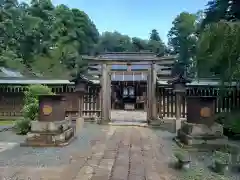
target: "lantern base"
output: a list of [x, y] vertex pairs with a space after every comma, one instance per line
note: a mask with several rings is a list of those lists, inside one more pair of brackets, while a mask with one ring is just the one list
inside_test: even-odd
[[56, 133], [47, 132], [35, 133], [28, 133], [26, 141], [23, 143], [19, 145], [23, 146], [40, 147], [48, 147], [61, 146], [65, 146], [69, 144], [74, 138], [75, 140], [74, 132], [74, 128], [71, 127], [69, 128], [63, 132], [58, 134]]
[[195, 124], [186, 122], [182, 122], [182, 127], [177, 132], [177, 140], [178, 138], [180, 142], [186, 145], [201, 144], [203, 140], [204, 141], [211, 140], [224, 138], [223, 133], [223, 126], [217, 123], [215, 123], [210, 127], [208, 127], [204, 124]]
[[31, 131], [27, 135], [26, 141], [25, 142], [20, 145], [22, 146], [35, 146], [39, 147], [56, 146], [64, 146], [69, 144], [74, 137], [75, 131], [71, 124], [71, 120], [70, 119], [66, 119], [62, 121], [45, 122], [43, 121], [32, 121], [31, 124]]
[[70, 127], [71, 127], [72, 123], [72, 120], [69, 118], [66, 119], [61, 121], [49, 121], [51, 122], [45, 121], [32, 121], [31, 124], [31, 132], [36, 133], [47, 132], [51, 132], [62, 133], [60, 132], [64, 131]]

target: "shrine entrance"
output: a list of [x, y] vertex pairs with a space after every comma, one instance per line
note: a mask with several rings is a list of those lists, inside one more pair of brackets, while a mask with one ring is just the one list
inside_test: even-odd
[[[147, 90], [146, 85], [147, 87], [146, 81], [143, 80], [139, 81], [135, 81], [128, 79], [128, 81], [112, 81], [111, 84], [112, 84], [111, 89], [112, 93], [111, 98], [111, 122], [115, 122], [142, 123], [142, 122], [146, 123], [147, 121], [147, 108], [146, 104], [147, 100], [146, 91]], [[133, 74], [132, 77], [134, 76]]]
[[147, 98], [146, 93], [147, 87], [146, 81], [112, 81], [112, 85], [111, 90], [112, 91], [111, 96], [111, 109], [114, 110], [130, 110], [128, 111], [134, 110], [141, 111], [146, 111], [146, 102]]
[[[101, 90], [99, 95], [101, 107], [101, 122], [109, 122], [117, 116], [123, 119], [129, 119], [131, 122], [131, 117], [139, 115], [138, 111], [141, 111], [144, 117], [144, 113], [146, 118], [142, 119], [149, 123], [154, 120], [158, 120], [157, 109], [157, 99], [156, 95], [157, 79], [157, 63], [164, 60], [152, 53], [148, 52], [128, 53], [107, 53], [94, 57], [87, 56], [82, 58], [87, 60], [89, 64], [92, 64], [92, 69], [96, 69], [99, 73], [100, 83]], [[113, 113], [119, 110], [120, 114]]]

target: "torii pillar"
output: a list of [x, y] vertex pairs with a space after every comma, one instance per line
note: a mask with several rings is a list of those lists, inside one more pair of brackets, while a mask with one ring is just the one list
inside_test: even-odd
[[153, 120], [157, 120], [157, 108], [156, 87], [157, 75], [156, 70], [156, 66], [155, 62], [152, 62], [151, 65], [150, 72], [149, 70], [147, 81], [147, 106], [148, 104], [147, 113], [147, 118], [148, 122], [152, 121]]
[[111, 91], [111, 79], [109, 69], [109, 65], [105, 64], [102, 64], [102, 69], [101, 86], [101, 122], [104, 123], [109, 122], [110, 120], [111, 100], [111, 95], [110, 97]]

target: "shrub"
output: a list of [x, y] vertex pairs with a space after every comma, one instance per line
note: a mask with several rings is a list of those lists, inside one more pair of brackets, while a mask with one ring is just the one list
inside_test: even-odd
[[232, 132], [236, 134], [240, 134], [240, 117], [238, 117], [230, 120], [230, 124], [229, 128]]
[[41, 95], [52, 95], [54, 94], [50, 91], [52, 90], [46, 86], [42, 85], [30, 85], [27, 90], [27, 91], [24, 92], [24, 106], [22, 110], [24, 118], [27, 119], [32, 120], [36, 120], [38, 115], [39, 105], [38, 96]]
[[235, 109], [230, 112], [228, 113], [221, 113], [216, 120], [216, 121], [224, 126], [224, 128], [235, 134], [240, 134], [240, 113], [238, 109]]
[[17, 134], [23, 135], [27, 134], [30, 130], [31, 127], [30, 122], [32, 122], [28, 119], [18, 119], [20, 120], [16, 120], [14, 126], [15, 129]]
[[224, 176], [213, 173], [211, 173], [207, 171], [202, 168], [196, 168], [192, 169], [181, 174], [179, 178], [181, 180], [230, 180], [229, 178]]
[[213, 155], [214, 162], [215, 161], [219, 163], [224, 164], [226, 165], [229, 164], [230, 158], [230, 154], [228, 153], [223, 152], [219, 151], [215, 151]]

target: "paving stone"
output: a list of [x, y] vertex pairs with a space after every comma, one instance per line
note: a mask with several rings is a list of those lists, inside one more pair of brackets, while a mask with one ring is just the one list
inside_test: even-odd
[[112, 173], [112, 178], [115, 179], [119, 178], [120, 179], [124, 179], [124, 180], [128, 178], [128, 171], [129, 171], [128, 167], [124, 166], [116, 166], [115, 168], [114, 166], [113, 175]]
[[[78, 135], [78, 139], [68, 146], [63, 148], [46, 148], [40, 149], [15, 147], [11, 150], [4, 151], [0, 155], [0, 176], [7, 175], [7, 177], [12, 177], [17, 171], [23, 178], [32, 177], [36, 179], [38, 177], [43, 177], [49, 180], [67, 180], [65, 179], [74, 180], [141, 180], [145, 178], [145, 180], [160, 180], [170, 177], [166, 162], [168, 150], [165, 149], [172, 146], [162, 146], [165, 142], [155, 135], [152, 130], [144, 128], [134, 127], [125, 127], [123, 128], [119, 127], [87, 125]], [[45, 167], [38, 171], [35, 170], [43, 165]], [[51, 172], [49, 171], [53, 167], [57, 169]], [[6, 165], [10, 165], [10, 167], [6, 167]], [[22, 164], [22, 168], [18, 166]]]
[[156, 172], [147, 172], [146, 175], [146, 180], [161, 180], [159, 174]]
[[116, 156], [117, 152], [115, 151], [105, 151], [103, 158], [106, 159], [114, 159]]
[[91, 174], [85, 174], [83, 175], [79, 175], [74, 179], [77, 180], [91, 180], [93, 175]]
[[131, 164], [130, 165], [130, 174], [133, 175], [144, 176], [145, 174], [145, 168], [143, 164], [133, 164], [135, 165]]
[[145, 180], [145, 176], [141, 176], [133, 174], [130, 174], [128, 178], [128, 180]]
[[105, 180], [108, 180], [111, 174], [111, 169], [99, 167], [97, 167], [94, 171], [94, 173], [91, 180], [93, 179], [98, 180], [97, 178], [99, 178], [99, 180], [102, 180], [100, 179], [104, 180], [105, 177]]
[[95, 167], [99, 166], [100, 160], [101, 159], [97, 160], [99, 159], [91, 159], [87, 161], [86, 164], [88, 166]]
[[111, 170], [112, 166], [114, 165], [114, 161], [116, 160], [112, 159], [104, 159], [100, 162], [99, 167], [102, 168], [108, 168], [106, 169]]

